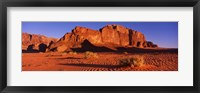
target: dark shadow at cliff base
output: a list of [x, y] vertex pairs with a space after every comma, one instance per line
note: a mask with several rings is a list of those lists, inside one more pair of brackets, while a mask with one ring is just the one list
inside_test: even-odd
[[[96, 46], [91, 43], [87, 40], [84, 40], [83, 44], [82, 42], [81, 45], [83, 47], [79, 48], [71, 48], [72, 51], [81, 52], [79, 53], [88, 51], [95, 52], [109, 52], [121, 54], [125, 52], [130, 53], [136, 54], [149, 53], [178, 53], [178, 49], [176, 48], [171, 49], [159, 48], [154, 48], [150, 49], [146, 48], [128, 47], [114, 47], [113, 45], [113, 47], [115, 50], [109, 48], [104, 46]], [[47, 45], [46, 45], [42, 43], [42, 44], [39, 45], [39, 49], [38, 50], [34, 49], [34, 45], [29, 45], [27, 49], [28, 50], [22, 50], [22, 53], [34, 53], [45, 52], [45, 51], [47, 47]]]
[[121, 53], [125, 52], [130, 53], [178, 53], [178, 49], [174, 48], [175, 49], [161, 49], [157, 48], [153, 49], [147, 49], [143, 48], [145, 49], [132, 47], [131, 48], [119, 47], [117, 47], [117, 52]]
[[144, 48], [128, 47], [115, 47], [116, 50], [112, 50], [112, 49], [106, 47], [102, 47], [96, 46], [92, 44], [87, 40], [86, 40], [80, 45], [83, 47], [79, 48], [72, 48], [73, 51], [80, 52], [84, 52], [88, 51], [95, 52], [107, 52], [120, 53], [124, 53], [124, 52], [137, 54], [140, 53], [178, 53], [178, 49], [177, 48], [169, 49], [164, 49], [164, 48], [162, 49], [158, 48], [150, 49]]
[[88, 51], [95, 52], [115, 52], [115, 51], [106, 47], [99, 47], [92, 44], [87, 40], [83, 40], [85, 41], [80, 45], [83, 47], [79, 48], [70, 48], [74, 51], [79, 52], [84, 52]]
[[22, 53], [38, 53], [40, 52], [36, 49], [34, 49], [34, 46], [36, 45], [32, 44], [31, 45], [30, 44], [26, 50], [22, 50]]
[[37, 50], [32, 51], [22, 50], [22, 53], [39, 53], [39, 51]]
[[45, 52], [47, 48], [47, 45], [43, 43], [42, 42], [39, 46], [39, 52]]
[[41, 43], [40, 45], [39, 43], [38, 49], [35, 49], [35, 45], [33, 44], [29, 45], [27, 49], [26, 50], [22, 50], [22, 53], [34, 53], [45, 52], [47, 48], [47, 45], [43, 43]]

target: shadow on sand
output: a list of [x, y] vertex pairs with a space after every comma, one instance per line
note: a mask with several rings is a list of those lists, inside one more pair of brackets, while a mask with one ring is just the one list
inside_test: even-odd
[[71, 66], [75, 66], [84, 67], [88, 67], [101, 68], [117, 68], [122, 67], [124, 66], [118, 65], [107, 65], [93, 64], [84, 64], [80, 63], [82, 64], [69, 63], [61, 63], [57, 65]]
[[64, 58], [52, 58], [55, 59], [83, 59], [83, 58], [71, 57], [68, 57]]
[[123, 53], [121, 52], [135, 53], [178, 53], [178, 49], [173, 48], [175, 49], [162, 49], [156, 48], [158, 49], [154, 48], [156, 49], [147, 49], [143, 48], [145, 49], [133, 47], [129, 48], [121, 47], [117, 47], [118, 52]]

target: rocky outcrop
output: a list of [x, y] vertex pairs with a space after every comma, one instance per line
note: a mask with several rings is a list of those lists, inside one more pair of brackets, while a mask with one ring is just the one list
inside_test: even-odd
[[151, 42], [147, 41], [146, 40], [144, 34], [143, 34], [140, 32], [127, 28], [124, 27], [120, 25], [115, 25], [115, 24], [113, 25], [108, 25], [102, 28], [98, 31], [99, 30], [94, 30], [87, 28], [78, 26], [73, 29], [71, 33], [67, 33], [61, 38], [57, 42], [53, 43], [48, 47], [48, 51], [56, 51], [61, 52], [66, 51], [70, 51], [73, 49], [78, 49], [84, 47], [83, 44], [85, 40], [86, 40], [92, 44], [92, 45], [100, 47], [105, 47], [109, 46], [110, 48], [115, 47], [131, 47], [144, 48], [148, 47], [153, 48], [159, 47]]
[[22, 50], [32, 52], [37, 52], [37, 51], [41, 52], [45, 52], [47, 48], [50, 44], [54, 43], [58, 40], [55, 38], [50, 38], [43, 35], [32, 34], [26, 33], [22, 33]]
[[147, 47], [151, 47], [155, 48], [159, 46], [155, 44], [152, 43], [154, 42], [147, 41], [146, 44]]
[[79, 26], [75, 27], [76, 28], [72, 30], [72, 33], [67, 33], [57, 42], [52, 44], [49, 48], [50, 51], [57, 51], [61, 52], [66, 50], [70, 50], [72, 48], [80, 48], [81, 46], [81, 42], [82, 44], [84, 40], [87, 40], [93, 44], [97, 45], [102, 44], [102, 42], [101, 33], [98, 31], [90, 29], [83, 27], [77, 27]]

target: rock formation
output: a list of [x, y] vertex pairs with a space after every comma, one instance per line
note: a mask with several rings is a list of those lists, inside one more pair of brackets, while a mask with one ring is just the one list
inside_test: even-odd
[[36, 51], [41, 52], [45, 52], [47, 47], [48, 46], [53, 43], [57, 41], [57, 39], [55, 38], [49, 38], [43, 35], [32, 34], [26, 33], [22, 33], [22, 50], [32, 52], [38, 52]]
[[63, 37], [59, 39], [59, 41], [52, 43], [52, 41], [49, 47], [48, 46], [48, 51], [58, 51], [56, 52], [70, 51], [75, 48], [80, 48], [85, 47], [84, 44], [81, 44], [86, 40], [95, 46], [102, 47], [110, 48], [111, 49], [115, 47], [131, 47], [144, 48], [148, 47], [153, 48], [159, 47], [158, 46], [149, 41], [146, 41], [144, 34], [143, 34], [140, 32], [127, 28], [124, 27], [120, 25], [115, 25], [108, 25], [102, 28], [98, 31], [99, 30], [94, 30], [87, 28], [78, 26], [73, 29], [71, 33], [66, 33]]

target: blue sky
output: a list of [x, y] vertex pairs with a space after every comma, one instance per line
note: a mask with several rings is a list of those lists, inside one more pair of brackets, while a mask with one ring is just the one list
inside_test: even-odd
[[50, 37], [60, 38], [66, 33], [71, 31], [76, 26], [81, 26], [89, 28], [96, 30], [98, 30], [106, 25], [112, 24], [116, 24], [121, 25], [128, 28], [142, 32], [145, 36], [147, 41], [151, 41], [161, 47], [172, 48], [178, 48], [178, 22], [22, 22], [22, 32], [25, 32], [33, 34], [41, 34]]

